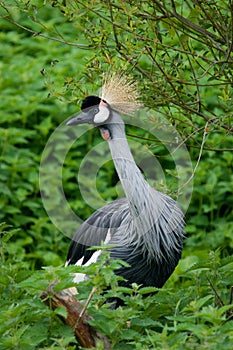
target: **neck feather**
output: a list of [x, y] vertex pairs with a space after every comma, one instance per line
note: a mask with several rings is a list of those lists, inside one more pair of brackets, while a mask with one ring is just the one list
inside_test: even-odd
[[134, 159], [130, 149], [125, 135], [122, 136], [124, 137], [111, 139], [109, 142], [110, 149], [116, 170], [120, 179], [123, 188], [126, 196], [129, 202], [131, 210], [133, 215], [140, 211], [140, 204], [142, 200], [142, 195], [145, 196], [148, 194], [150, 188], [148, 183], [145, 180], [141, 172], [137, 166]]
[[130, 228], [125, 236], [126, 243], [132, 243], [136, 246], [142, 245], [144, 251], [148, 258], [158, 259], [156, 260], [166, 259], [173, 260], [175, 255], [180, 253], [183, 239], [183, 215], [173, 199], [151, 188], [140, 171], [135, 162], [128, 144], [124, 130], [123, 128], [120, 133], [118, 129], [118, 135], [108, 141], [113, 160], [127, 199], [129, 204], [129, 208], [131, 217]]

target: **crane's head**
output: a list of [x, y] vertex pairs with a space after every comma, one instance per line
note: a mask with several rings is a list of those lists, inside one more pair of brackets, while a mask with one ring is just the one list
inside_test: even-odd
[[92, 124], [98, 126], [107, 122], [111, 115], [111, 110], [106, 102], [97, 96], [87, 96], [82, 102], [81, 109], [82, 111], [83, 112], [73, 118], [69, 121], [68, 121], [67, 125], [86, 124]]
[[122, 75], [114, 74], [110, 76], [106, 76], [101, 93], [101, 97], [95, 96], [89, 96], [84, 99], [81, 106], [82, 113], [72, 118], [67, 124], [68, 125], [82, 124], [86, 123], [91, 124], [100, 128], [101, 134], [104, 139], [107, 140], [113, 135], [114, 124], [116, 129], [116, 125], [122, 125], [123, 121], [117, 112], [130, 115], [142, 106], [141, 102], [139, 100], [139, 94], [136, 88], [136, 84], [126, 76]]
[[112, 112], [110, 107], [107, 102], [103, 100], [97, 96], [87, 96], [82, 102], [81, 108], [82, 112], [67, 122], [67, 125], [87, 124], [91, 124], [95, 126], [100, 128], [101, 134], [104, 139], [107, 140], [109, 139], [111, 135], [108, 125], [113, 124], [114, 122], [111, 117], [112, 117]]

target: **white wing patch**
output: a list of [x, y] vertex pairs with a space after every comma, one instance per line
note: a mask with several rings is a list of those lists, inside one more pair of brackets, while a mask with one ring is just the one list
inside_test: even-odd
[[[82, 264], [84, 257], [83, 257], [76, 262], [75, 265], [78, 266], [88, 266], [92, 263], [96, 262], [100, 254], [101, 254], [101, 250], [96, 250], [98, 251], [95, 251], [89, 260], [83, 265]], [[78, 284], [79, 283], [83, 281], [89, 277], [86, 274], [82, 273], [76, 273], [75, 272], [73, 281]], [[109, 242], [111, 238], [110, 228], [108, 230], [104, 243], [105, 244], [107, 245]], [[66, 265], [66, 267], [68, 263], [67, 261]]]
[[[82, 264], [83, 258], [82, 258], [75, 263], [76, 266], [88, 266], [92, 263], [96, 262], [98, 258], [102, 251], [98, 250], [96, 251], [95, 251], [89, 260], [83, 265]], [[75, 272], [73, 281], [78, 284], [79, 283], [83, 281], [89, 277], [86, 274], [82, 273], [76, 273]]]

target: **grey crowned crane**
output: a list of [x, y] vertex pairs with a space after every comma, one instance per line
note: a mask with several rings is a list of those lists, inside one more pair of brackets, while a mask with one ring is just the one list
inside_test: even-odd
[[[72, 239], [67, 258], [67, 264], [87, 265], [96, 260], [101, 251], [87, 250], [92, 245], [99, 245], [104, 242], [115, 246], [110, 249], [110, 258], [120, 259], [128, 263], [129, 267], [122, 266], [115, 273], [123, 277], [125, 286], [129, 286], [133, 283], [143, 286], [152, 286], [161, 288], [173, 272], [181, 257], [184, 237], [184, 218], [182, 212], [173, 199], [149, 186], [134, 160], [127, 141], [124, 122], [120, 114], [133, 114], [140, 106], [136, 86], [124, 76], [115, 74], [105, 80], [100, 97], [96, 96], [89, 96], [84, 99], [81, 106], [82, 112], [68, 121], [67, 125], [72, 126], [87, 123], [99, 128], [101, 136], [108, 142], [113, 161], [125, 194], [125, 198], [118, 199], [93, 213], [80, 227]], [[80, 274], [77, 282], [85, 277]]]

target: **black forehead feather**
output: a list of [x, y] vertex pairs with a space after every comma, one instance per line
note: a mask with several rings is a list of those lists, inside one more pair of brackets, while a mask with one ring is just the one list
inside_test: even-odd
[[85, 109], [99, 104], [101, 100], [98, 96], [88, 96], [82, 101], [81, 108], [82, 110], [86, 110]]

